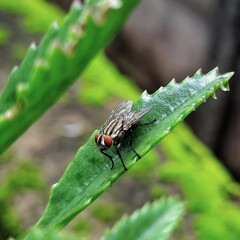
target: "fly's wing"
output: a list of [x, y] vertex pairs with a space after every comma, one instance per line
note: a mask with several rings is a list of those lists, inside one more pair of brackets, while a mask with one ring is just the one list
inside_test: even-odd
[[144, 106], [144, 107], [138, 110], [134, 111], [129, 114], [128, 115], [124, 120], [123, 125], [123, 130], [126, 131], [131, 128], [131, 127], [139, 122], [141, 118], [149, 112], [152, 108], [152, 106]]
[[124, 101], [117, 106], [111, 113], [109, 117], [105, 123], [103, 127], [103, 130], [111, 121], [112, 123], [112, 120], [116, 119], [120, 119], [122, 118], [123, 120], [124, 116], [130, 115], [128, 114], [131, 112], [132, 102], [131, 100], [127, 100], [125, 101]]

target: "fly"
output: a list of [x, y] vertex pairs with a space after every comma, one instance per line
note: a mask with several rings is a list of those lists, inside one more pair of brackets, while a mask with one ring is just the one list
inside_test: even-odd
[[129, 135], [129, 145], [138, 158], [140, 159], [141, 157], [135, 150], [132, 145], [132, 137], [133, 129], [137, 126], [141, 126], [151, 124], [153, 121], [149, 123], [141, 124], [139, 122], [141, 118], [149, 112], [152, 108], [152, 106], [145, 106], [138, 110], [131, 110], [132, 106], [132, 100], [126, 100], [117, 106], [111, 113], [108, 119], [105, 123], [100, 133], [95, 134], [95, 141], [101, 152], [103, 154], [110, 159], [112, 165], [111, 170], [114, 166], [114, 162], [111, 156], [107, 153], [105, 151], [110, 148], [114, 146], [116, 147], [116, 150], [125, 171], [127, 170], [120, 152], [119, 150], [122, 142]]

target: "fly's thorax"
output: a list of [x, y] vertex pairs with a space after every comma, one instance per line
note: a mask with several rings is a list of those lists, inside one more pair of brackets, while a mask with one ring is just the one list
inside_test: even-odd
[[117, 144], [123, 140], [126, 134], [126, 132], [122, 130], [120, 131], [119, 131], [117, 136], [114, 138], [113, 138], [115, 142], [115, 144]]
[[103, 131], [102, 131], [104, 135], [111, 136], [112, 140], [113, 139], [117, 138], [121, 131], [122, 131], [123, 127], [123, 122], [122, 118], [118, 118], [114, 119], [107, 124], [103, 129]]

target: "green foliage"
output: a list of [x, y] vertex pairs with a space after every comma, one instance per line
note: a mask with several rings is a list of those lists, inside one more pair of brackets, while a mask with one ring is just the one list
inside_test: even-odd
[[[109, 239], [113, 240], [122, 239], [159, 239], [163, 240], [168, 238], [173, 231], [176, 225], [182, 216], [183, 215], [184, 207], [182, 203], [176, 198], [171, 198], [167, 199], [163, 199], [150, 203], [145, 204], [142, 208], [136, 211], [130, 216], [124, 216], [112, 229], [107, 231], [104, 235], [102, 239], [106, 240]], [[42, 230], [36, 227], [31, 229], [27, 235], [22, 239], [27, 240], [50, 240], [55, 239], [53, 240], [70, 239], [72, 240], [77, 239], [73, 236], [60, 234], [58, 230], [54, 229], [45, 231], [46, 229]], [[102, 211], [99, 208], [96, 212], [110, 210], [103, 207]], [[84, 237], [76, 238], [81, 240], [85, 239]], [[79, 223], [82, 225], [82, 222]]]
[[98, 54], [84, 72], [81, 78], [81, 87], [79, 91], [79, 97], [80, 101], [89, 104], [95, 105], [99, 105], [103, 104], [109, 100], [114, 97], [118, 97], [119, 98], [137, 100], [139, 95], [139, 90], [127, 77], [120, 74], [116, 67], [112, 64], [110, 62], [102, 52]]
[[93, 56], [109, 42], [126, 19], [133, 7], [137, 4], [138, 0], [130, 1], [125, 0], [110, 2], [104, 0], [100, 1], [89, 0], [83, 7], [76, 1], [61, 28], [55, 23], [49, 30], [38, 48], [34, 45], [31, 46], [23, 62], [18, 68], [14, 68], [0, 97], [0, 131], [1, 133], [0, 148], [1, 153], [38, 118], [50, 107], [51, 107], [75, 80], [78, 75], [82, 72]]
[[[1, 182], [0, 189], [0, 207], [1, 211], [0, 220], [0, 230], [1, 234], [0, 239], [5, 239], [10, 236], [15, 236], [20, 234], [22, 230], [22, 225], [19, 218], [17, 216], [14, 208], [11, 203], [12, 199], [20, 192], [27, 189], [36, 190], [42, 190], [44, 185], [43, 186], [43, 181], [40, 175], [39, 169], [31, 163], [25, 162], [18, 164], [17, 162], [9, 174], [5, 176]], [[13, 159], [14, 156], [8, 153], [1, 156], [1, 169], [4, 169], [4, 165], [11, 159]]]
[[17, 43], [15, 45], [14, 43], [11, 47], [11, 55], [12, 59], [19, 61], [21, 61], [24, 57], [25, 56], [28, 49], [25, 45]]
[[194, 224], [201, 240], [209, 239], [213, 240], [222, 239], [236, 240], [240, 235], [240, 208], [230, 201], [230, 197], [228, 193], [228, 186], [233, 184], [230, 176], [224, 168], [209, 150], [195, 138], [191, 132], [183, 125], [175, 129], [173, 133], [168, 136], [162, 143], [166, 155], [172, 160], [160, 168], [161, 178], [175, 181], [180, 185], [188, 202], [189, 211], [194, 215]]
[[166, 193], [165, 189], [163, 188], [164, 187], [159, 185], [155, 185], [151, 187], [150, 192], [151, 197], [157, 199], [165, 195]]
[[[83, 8], [76, 2], [61, 29], [54, 23], [37, 49], [33, 44], [21, 66], [13, 71], [0, 99], [0, 129], [1, 133], [0, 150], [2, 152], [31, 124], [59, 98], [73, 82], [73, 81], [84, 69], [97, 51], [105, 46], [114, 35], [122, 24], [131, 10], [138, 1], [132, 1], [122, 0], [123, 7], [119, 6], [109, 7], [110, 1], [104, 1], [90, 0]], [[164, 147], [170, 158], [176, 160], [162, 169], [161, 176], [167, 179], [173, 179], [178, 181], [182, 187], [191, 212], [196, 214], [194, 222], [200, 239], [234, 239], [239, 233], [239, 209], [229, 201], [227, 190], [233, 185], [231, 180], [222, 167], [217, 164], [212, 156], [210, 162], [201, 160], [212, 155], [203, 147], [196, 147], [193, 154], [192, 147], [187, 142], [197, 143], [183, 126], [181, 137], [172, 138]], [[95, 132], [88, 143], [82, 147], [60, 181], [53, 188], [49, 205], [38, 225], [53, 229], [57, 224], [61, 227], [71, 220], [76, 214], [90, 204], [98, 195], [109, 187], [123, 172], [119, 159], [115, 157], [116, 168], [111, 172], [107, 160], [93, 145], [93, 139]], [[146, 116], [146, 120], [156, 118], [159, 122], [142, 130], [137, 130], [134, 142], [138, 152], [144, 155], [178, 123], [215, 91], [219, 87], [226, 90], [224, 86], [231, 74], [219, 75], [216, 70], [204, 76], [199, 71], [192, 80], [188, 79], [179, 86], [173, 82], [165, 89], [160, 90], [152, 96], [145, 94], [135, 107], [139, 107], [143, 104], [153, 104], [154, 108], [152, 113]], [[137, 99], [138, 89], [129, 83], [128, 79], [118, 73], [115, 67], [100, 53], [82, 75], [82, 87], [79, 93], [79, 100], [96, 105], [100, 105], [113, 97]], [[9, 204], [11, 196], [25, 187], [40, 188], [42, 183], [37, 177], [37, 171], [23, 164], [19, 173], [14, 173], [16, 177], [10, 177], [0, 188], [0, 208], [3, 209], [0, 221], [8, 224], [7, 228], [11, 234], [19, 233], [20, 229], [19, 221]], [[0, 8], [10, 10], [24, 17], [24, 24], [28, 30], [41, 31], [54, 19], [59, 18], [61, 23], [62, 13], [46, 6], [46, 2], [38, 0], [25, 0], [21, 1], [11, 0], [0, 0]], [[144, 160], [144, 169], [140, 161], [135, 168], [129, 172], [145, 182], [157, 171], [156, 164], [156, 154], [150, 153], [149, 160]], [[33, 229], [25, 239], [67, 239], [57, 229], [49, 232]], [[129, 168], [136, 162], [135, 156], [124, 147], [123, 154]], [[117, 215], [114, 208], [110, 206], [110, 216], [102, 214], [106, 206], [101, 206], [96, 210], [98, 216], [110, 219]], [[150, 193], [152, 197], [160, 197], [164, 191], [156, 184], [151, 188]], [[117, 227], [120, 235], [122, 230], [128, 227], [128, 219], [124, 227], [123, 221]], [[145, 219], [151, 216], [151, 207], [145, 207], [149, 212], [141, 216]], [[89, 227], [80, 221], [79, 227], [83, 232]], [[177, 218], [176, 213], [172, 212], [170, 217]], [[198, 162], [201, 162], [201, 173], [199, 173]], [[164, 228], [173, 227], [171, 223]], [[221, 214], [221, 208], [227, 213]], [[144, 221], [135, 221], [136, 225]], [[3, 37], [9, 37], [4, 32]], [[175, 141], [183, 144], [175, 144]], [[182, 102], [181, 106], [176, 104]], [[118, 0], [114, 2], [120, 4]]]
[[131, 175], [145, 183], [149, 183], [150, 179], [151, 179], [153, 174], [156, 169], [156, 165], [158, 158], [158, 154], [154, 151], [149, 151], [144, 157], [143, 155], [142, 161], [137, 162], [134, 167], [135, 168], [131, 168], [129, 172]]
[[15, 14], [19, 14], [19, 15], [24, 18], [20, 19], [23, 20], [23, 24], [28, 31], [33, 32], [39, 32], [46, 31], [48, 28], [50, 23], [57, 20], [57, 21], [61, 23], [64, 15], [62, 11], [51, 5], [45, 1], [41, 0], [20, 0], [22, 1], [14, 0], [1, 0], [0, 3], [0, 9], [5, 10], [11, 12]]
[[24, 188], [42, 189], [43, 185], [42, 180], [39, 174], [39, 170], [36, 166], [32, 164], [27, 162], [28, 163], [23, 163], [16, 168], [18, 169], [14, 169], [4, 182], [4, 183], [1, 184], [0, 189], [0, 198], [5, 199], [6, 199], [7, 196], [10, 197], [17, 192]]
[[0, 46], [5, 45], [7, 42], [9, 38], [9, 31], [5, 26], [1, 25], [0, 26]]
[[106, 203], [100, 202], [96, 202], [92, 207], [92, 211], [91, 211], [93, 215], [94, 216], [98, 219], [99, 219], [105, 222], [110, 222], [116, 220], [122, 215], [123, 211], [123, 206], [118, 204], [111, 204], [111, 205]]
[[[60, 181], [53, 186], [49, 203], [43, 215], [38, 224], [41, 227], [47, 228], [62, 227], [66, 224], [77, 214], [85, 208], [99, 196], [104, 191], [113, 184], [113, 182], [125, 172], [117, 156], [113, 150], [109, 149], [109, 154], [111, 154], [115, 163], [115, 168], [111, 171], [109, 160], [96, 148], [94, 140], [95, 135], [99, 130], [94, 132], [87, 143], [80, 148], [74, 159], [68, 167]], [[139, 100], [132, 108], [140, 108], [145, 105], [151, 105], [152, 109], [147, 116], [144, 117], [144, 122], [149, 122], [155, 119], [155, 123], [141, 128], [137, 128], [134, 133], [134, 146], [137, 152], [142, 156], [148, 152], [152, 148], [192, 111], [209, 96], [213, 95], [215, 90], [226, 85], [232, 74], [219, 75], [216, 69], [205, 75], [198, 72], [191, 78], [185, 79], [182, 83], [178, 84], [173, 81], [164, 88], [162, 88], [149, 96], [145, 91]], [[121, 152], [125, 160], [125, 164], [129, 168], [138, 160], [134, 153], [127, 146], [127, 142], [123, 142]]]
[[0, 227], [1, 239], [6, 239], [10, 236], [15, 236], [19, 235], [22, 231], [22, 227], [19, 219], [16, 214], [14, 210], [6, 200], [2, 199], [0, 199], [1, 216], [0, 217]]
[[68, 239], [73, 240], [85, 240], [85, 238], [81, 238], [73, 236], [74, 235], [64, 234], [61, 233], [56, 229], [48, 231], [45, 231], [39, 228], [33, 228], [35, 229], [31, 229], [31, 230], [26, 237], [20, 239], [29, 240], [64, 240]]
[[[180, 178], [181, 180], [180, 188], [184, 190], [184, 195], [189, 205], [189, 209], [191, 213], [197, 213], [197, 215], [193, 217], [195, 230], [200, 239], [236, 239], [239, 233], [235, 230], [231, 232], [227, 226], [233, 226], [237, 225], [234, 229], [239, 228], [236, 222], [239, 222], [239, 208], [232, 203], [228, 195], [229, 191], [238, 197], [239, 195], [239, 185], [234, 184], [226, 170], [223, 166], [219, 165], [219, 160], [214, 157], [189, 131], [187, 127], [182, 124], [176, 130], [175, 132], [182, 132], [180, 137], [175, 133], [167, 137], [163, 142], [164, 148], [166, 152], [165, 142], [168, 142], [167, 155], [169, 160], [173, 159], [173, 161], [161, 170], [162, 175], [161, 182], [163, 179], [167, 180], [171, 179], [174, 183], [178, 184]], [[139, 172], [155, 175], [156, 173], [156, 167], [148, 165], [147, 158], [143, 161], [140, 161], [130, 172], [137, 176]], [[206, 205], [216, 205], [223, 198], [226, 205], [235, 206], [233, 207], [227, 207], [223, 214], [221, 208], [218, 208], [219, 212], [216, 216], [212, 218], [212, 207], [207, 208]], [[155, 185], [150, 188], [150, 195], [153, 197], [160, 197], [166, 190], [159, 185]], [[110, 63], [108, 61], [106, 64], [99, 62], [99, 68], [102, 69], [107, 68]], [[110, 86], [114, 86], [114, 81], [116, 77], [113, 77]], [[201, 167], [199, 164], [199, 156], [205, 161], [201, 161]], [[222, 187], [219, 187], [219, 181], [223, 182]], [[221, 194], [217, 193], [218, 197], [214, 197], [215, 193], [220, 191]], [[174, 159], [182, 159], [179, 163]], [[101, 83], [96, 83], [96, 87]], [[135, 89], [132, 90], [135, 95]], [[194, 153], [192, 149], [198, 149], [194, 151]], [[181, 152], [185, 152], [184, 156]]]
[[77, 219], [77, 222], [76, 220], [73, 226], [73, 228], [72, 228], [75, 233], [81, 233], [81, 235], [87, 234], [87, 233], [91, 232], [92, 228], [92, 226], [90, 224], [88, 219], [84, 219], [80, 218], [82, 219]]
[[168, 239], [173, 230], [183, 213], [183, 205], [176, 199], [162, 199], [155, 202], [151, 204], [144, 204], [143, 208], [133, 213], [130, 217], [124, 216], [112, 229], [107, 232], [102, 239], [105, 240], [139, 239], [159, 239], [163, 240]]

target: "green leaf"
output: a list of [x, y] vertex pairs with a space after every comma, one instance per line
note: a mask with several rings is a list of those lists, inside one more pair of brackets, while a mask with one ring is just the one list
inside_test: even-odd
[[[64, 14], [59, 8], [48, 2], [43, 0], [33, 0], [35, 1], [29, 0], [18, 1], [14, 0], [1, 0], [0, 3], [0, 9], [3, 10], [10, 12], [15, 15], [19, 15], [21, 18], [21, 24], [19, 21], [19, 24], [23, 25], [26, 29], [30, 31], [35, 33], [38, 32], [42, 32], [47, 30], [50, 23], [56, 19], [61, 22], [63, 18]], [[16, 31], [13, 28], [12, 31]]]
[[168, 238], [171, 234], [183, 213], [184, 208], [182, 203], [177, 199], [171, 198], [169, 199], [162, 199], [155, 202], [151, 204], [145, 204], [141, 209], [136, 211], [130, 216], [125, 216], [110, 230], [106, 232], [102, 239], [105, 240], [113, 240], [132, 239], [136, 240], [153, 239], [159, 239], [164, 240]]
[[48, 231], [42, 230], [44, 229], [36, 228], [32, 228], [25, 237], [20, 238], [19, 240], [64, 240], [68, 239], [73, 240], [85, 240], [85, 238], [83, 237], [76, 237], [72, 235], [68, 235], [60, 233], [58, 230], [59, 229], [52, 229]]
[[[66, 170], [60, 181], [53, 186], [49, 202], [45, 211], [38, 223], [39, 226], [45, 228], [62, 227], [66, 224], [76, 215], [85, 208], [99, 196], [104, 191], [108, 188], [125, 172], [122, 166], [114, 148], [109, 149], [108, 153], [113, 156], [115, 167], [111, 170], [111, 163], [99, 150], [96, 146], [94, 140], [95, 134], [101, 130], [96, 130], [92, 135], [87, 143], [80, 148], [77, 154]], [[144, 105], [150, 105], [154, 108], [142, 118], [142, 122], [149, 122], [155, 119], [156, 121], [152, 124], [136, 128], [133, 133], [133, 145], [136, 151], [142, 156], [148, 152], [152, 148], [192, 111], [209, 97], [213, 95], [219, 87], [225, 90], [232, 73], [227, 73], [223, 75], [219, 74], [217, 69], [215, 69], [204, 76], [199, 70], [192, 78], [187, 78], [179, 84], [174, 81], [170, 82], [166, 87], [160, 89], [151, 95], [144, 92], [139, 101], [132, 107], [136, 109], [140, 108]], [[127, 138], [122, 144], [120, 150], [127, 167], [130, 168], [138, 159], [134, 153], [128, 146]]]
[[105, 47], [123, 24], [130, 12], [138, 2], [138, 0], [117, 0], [113, 1], [109, 0], [89, 0], [82, 6], [79, 1], [75, 1], [61, 28], [55, 22], [49, 30], [38, 47], [32, 44], [25, 58], [20, 66], [14, 68], [0, 97], [0, 130], [1, 134], [0, 145], [0, 153], [4, 152], [21, 134], [49, 108], [51, 107], [76, 79], [99, 50]]
[[170, 159], [166, 164], [161, 165], [160, 171], [161, 181], [172, 181], [179, 186], [187, 202], [188, 211], [192, 216], [192, 224], [199, 239], [238, 239], [240, 235], [240, 207], [231, 200], [236, 197], [229, 192], [229, 187], [235, 185], [240, 191], [240, 185], [234, 182], [230, 174], [227, 170], [208, 148], [201, 143], [186, 125], [181, 124], [181, 126], [179, 126], [160, 143], [165, 156]]

